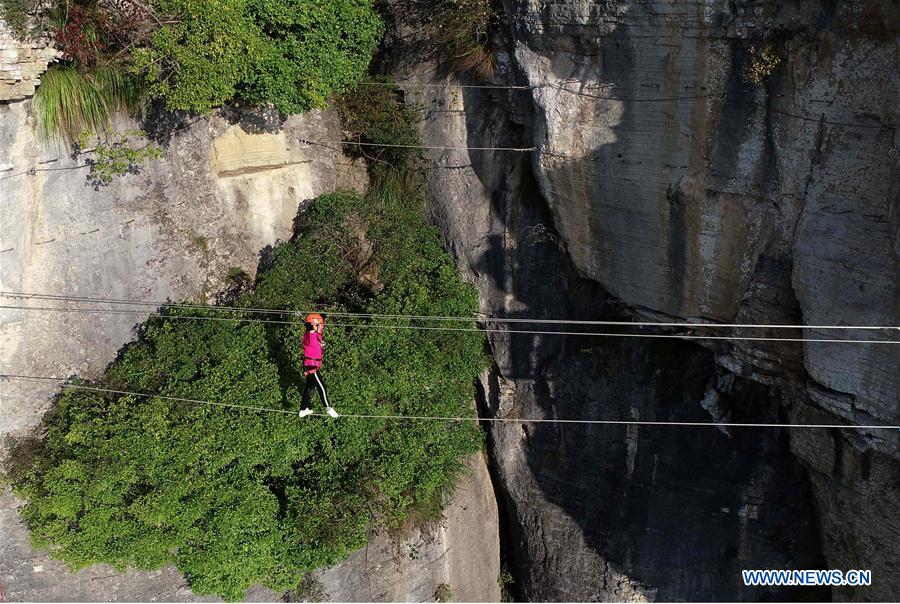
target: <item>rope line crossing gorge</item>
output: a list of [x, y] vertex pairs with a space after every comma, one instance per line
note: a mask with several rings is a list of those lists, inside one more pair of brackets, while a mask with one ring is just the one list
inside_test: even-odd
[[[695, 427], [758, 428], [842, 429], [869, 430], [900, 430], [900, 425], [870, 424], [866, 425], [829, 424], [757, 423], [640, 420], [594, 419], [540, 418], [497, 417], [475, 416], [439, 416], [392, 414], [354, 414], [342, 413], [339, 419], [376, 419], [398, 421], [475, 422], [482, 422], [496, 424], [561, 424], [651, 426]], [[117, 389], [69, 383], [69, 379], [60, 377], [7, 374], [0, 374], [0, 381], [19, 380], [43, 381], [60, 383], [62, 388], [66, 388], [120, 395], [159, 399], [260, 412], [276, 413], [296, 416], [297, 412], [289, 410], [238, 404]], [[329, 417], [323, 413], [312, 413], [313, 417]]]
[[499, 323], [563, 324], [674, 327], [699, 328], [703, 327], [717, 328], [804, 329], [829, 330], [900, 330], [900, 326], [882, 325], [767, 324], [741, 323], [720, 323], [689, 321], [641, 321], [554, 319], [543, 317], [507, 317], [479, 313], [474, 316], [387, 314], [352, 312], [340, 311], [326, 305], [315, 305], [307, 310], [295, 310], [194, 303], [175, 303], [167, 301], [83, 296], [64, 294], [53, 294], [30, 292], [0, 291], [0, 297], [27, 300], [44, 300], [82, 302], [93, 302], [111, 305], [194, 309], [299, 316], [304, 316], [312, 312], [324, 312], [332, 316], [346, 317], [444, 321], [459, 322], [485, 321]]
[[[81, 303], [78, 307], [21, 305], [0, 305], [0, 309], [47, 313], [77, 313], [101, 315], [130, 315], [149, 318], [154, 317], [176, 320], [213, 321], [290, 325], [309, 312], [324, 312], [340, 319], [329, 324], [334, 327], [371, 329], [461, 332], [480, 332], [500, 335], [541, 335], [698, 340], [851, 344], [900, 344], [900, 340], [850, 338], [775, 336], [769, 335], [713, 335], [705, 333], [665, 333], [586, 331], [572, 331], [565, 326], [617, 328], [676, 328], [696, 331], [714, 329], [821, 331], [835, 330], [900, 331], [900, 327], [865, 325], [810, 325], [715, 323], [704, 322], [580, 320], [517, 317], [473, 316], [467, 317], [364, 313], [333, 311], [321, 307], [304, 311], [180, 303], [158, 302], [34, 293], [0, 291], [0, 298]], [[153, 308], [210, 312], [213, 316], [152, 311]], [[556, 329], [521, 329], [522, 324], [548, 324]], [[96, 304], [127, 307], [123, 308], [96, 307]], [[274, 315], [278, 318], [259, 318]], [[453, 323], [463, 326], [447, 326]]]

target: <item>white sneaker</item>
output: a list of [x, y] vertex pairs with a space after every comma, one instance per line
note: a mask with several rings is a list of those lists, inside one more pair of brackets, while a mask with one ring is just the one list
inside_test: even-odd
[[330, 417], [334, 418], [338, 418], [339, 416], [335, 409], [331, 407], [326, 407], [326, 412]]
[[313, 410], [311, 409], [301, 409], [298, 414], [300, 418], [306, 417], [313, 414]]

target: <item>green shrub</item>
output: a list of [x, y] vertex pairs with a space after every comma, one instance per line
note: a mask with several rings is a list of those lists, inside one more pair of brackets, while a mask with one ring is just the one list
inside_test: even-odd
[[433, 595], [433, 600], [436, 602], [449, 602], [453, 601], [453, 593], [450, 584], [442, 583], [437, 586]]
[[[351, 144], [345, 145], [345, 151], [353, 155], [366, 158], [369, 162], [370, 189], [367, 198], [372, 212], [387, 207], [391, 212], [401, 208], [417, 212], [421, 211], [424, 203], [409, 205], [407, 199], [421, 199], [423, 192], [422, 172], [424, 167], [421, 152], [417, 147], [420, 143], [419, 124], [421, 117], [418, 110], [405, 104], [400, 91], [389, 78], [369, 78], [379, 84], [360, 85], [356, 90], [338, 97], [335, 103], [342, 120], [345, 140], [368, 144], [363, 145]], [[390, 219], [386, 219], [382, 224], [389, 224]]]
[[164, 100], [168, 109], [205, 113], [234, 100], [256, 105], [271, 104], [285, 115], [324, 106], [327, 98], [348, 89], [365, 73], [384, 28], [370, 0], [152, 0], [145, 9], [124, 14], [94, 0], [52, 1], [39, 7], [30, 0], [0, 0], [0, 10], [21, 35], [36, 18], [53, 22], [54, 39], [63, 51], [64, 62], [47, 71], [37, 92], [38, 115], [46, 135], [74, 142], [84, 129], [99, 134], [107, 124], [110, 111], [134, 108], [143, 95]]
[[[128, 174], [139, 174], [143, 163], [152, 159], [159, 159], [162, 155], [162, 148], [154, 142], [145, 139], [142, 130], [127, 130], [111, 133], [104, 137], [95, 144], [92, 152], [94, 156], [85, 160], [91, 168], [86, 180], [96, 189], [110, 184], [116, 176]], [[84, 147], [88, 133], [84, 132], [84, 138], [78, 147]]]
[[[462, 458], [480, 449], [482, 436], [474, 422], [397, 421], [346, 417], [335, 421], [170, 400], [65, 389], [41, 426], [46, 436], [40, 448], [15, 464], [10, 478], [26, 504], [21, 512], [36, 544], [49, 547], [53, 555], [78, 568], [97, 562], [148, 569], [174, 562], [196, 591], [238, 599], [249, 586], [260, 582], [273, 589], [303, 591], [306, 571], [341, 560], [365, 542], [367, 527], [374, 522], [398, 527], [413, 508], [431, 503], [462, 468]], [[421, 218], [421, 191], [415, 188], [378, 202], [347, 192], [322, 196], [299, 219], [297, 237], [274, 248], [268, 267], [259, 274], [255, 290], [239, 298], [234, 317], [259, 318], [239, 310], [241, 305], [304, 310], [321, 303], [364, 313], [472, 316], [478, 305], [475, 289], [462, 283], [435, 230]], [[143, 324], [141, 336], [109, 367], [102, 383], [114, 389], [295, 411], [300, 398], [302, 317], [291, 325], [175, 319], [170, 315], [213, 316], [213, 311], [170, 309]], [[359, 319], [328, 318], [325, 372], [331, 400], [343, 414], [471, 416], [472, 380], [486, 365], [480, 333], [377, 328]], [[371, 245], [371, 262], [378, 264], [381, 286], [377, 293], [362, 289], [353, 261], [362, 237]], [[399, 327], [411, 325], [400, 319], [382, 323]]]
[[345, 140], [363, 143], [367, 145], [348, 145], [347, 151], [357, 156], [366, 157], [377, 163], [388, 163], [398, 168], [403, 167], [414, 154], [413, 149], [401, 147], [374, 147], [369, 145], [401, 145], [414, 146], [419, 144], [419, 133], [418, 124], [420, 117], [417, 111], [402, 102], [401, 91], [390, 79], [373, 77], [369, 80], [377, 83], [361, 85], [351, 92], [337, 97], [335, 105], [341, 117]]
[[346, 91], [366, 73], [373, 53], [383, 34], [383, 25], [373, 8], [371, 0], [250, 0], [250, 13], [265, 35], [261, 60], [241, 88], [240, 97], [254, 104], [271, 103], [284, 114], [296, 113], [325, 106], [326, 99], [335, 93]]
[[[115, 176], [139, 173], [144, 162], [162, 157], [162, 147], [144, 138], [144, 132], [137, 130], [109, 131], [110, 117], [116, 110], [134, 114], [141, 105], [143, 93], [138, 82], [131, 76], [112, 66], [103, 66], [80, 69], [72, 65], [53, 65], [43, 75], [36, 92], [34, 105], [40, 132], [45, 139], [63, 142], [72, 145], [73, 157], [83, 153], [87, 153], [86, 164], [91, 167], [86, 181], [96, 189], [110, 184]], [[87, 143], [94, 135], [98, 141], [90, 150]]]
[[381, 37], [382, 25], [369, 0], [157, 0], [154, 5], [160, 13], [176, 15], [176, 22], [157, 29], [147, 44], [134, 51], [132, 69], [146, 78], [151, 93], [166, 100], [168, 108], [204, 113], [235, 98], [255, 104], [271, 103], [285, 115], [324, 106], [327, 96], [345, 89], [365, 73], [373, 52]]
[[261, 57], [262, 33], [256, 23], [248, 17], [248, 6], [246, 0], [157, 0], [153, 6], [161, 13], [174, 15], [176, 22], [155, 30], [146, 45], [136, 48], [132, 53], [131, 71], [145, 78], [149, 95], [165, 99], [168, 108], [205, 113], [233, 98], [238, 85], [246, 79]]
[[229, 269], [227, 275], [228, 279], [232, 281], [242, 281], [247, 278], [247, 274], [242, 267], [234, 266]]

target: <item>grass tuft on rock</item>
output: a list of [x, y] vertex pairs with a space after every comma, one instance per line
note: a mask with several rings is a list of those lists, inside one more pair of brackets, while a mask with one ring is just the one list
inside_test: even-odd
[[107, 130], [111, 114], [120, 110], [134, 111], [141, 102], [141, 91], [137, 82], [131, 77], [112, 67], [95, 68], [89, 71], [82, 71], [72, 66], [53, 65], [43, 74], [35, 95], [35, 109], [41, 134], [47, 139], [60, 139], [70, 144], [80, 140], [85, 131], [100, 133]]
[[489, 47], [489, 38], [490, 28], [494, 15], [491, 5], [491, 0], [436, 0], [435, 12], [432, 20], [438, 40], [442, 46], [443, 57], [451, 71], [458, 73], [471, 72], [483, 77], [488, 77], [494, 72], [495, 66], [493, 54]]

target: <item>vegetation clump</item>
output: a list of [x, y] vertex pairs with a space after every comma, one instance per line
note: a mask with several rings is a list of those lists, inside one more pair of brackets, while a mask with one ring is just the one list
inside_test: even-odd
[[[328, 319], [325, 375], [332, 401], [346, 418], [296, 418], [302, 383], [302, 318], [293, 313], [274, 317], [288, 324], [259, 321], [260, 315], [243, 308], [305, 310], [326, 304], [334, 311], [369, 314], [474, 316], [477, 293], [462, 282], [436, 231], [423, 218], [422, 186], [414, 177], [389, 178], [364, 199], [350, 191], [320, 196], [298, 220], [295, 238], [275, 246], [260, 271], [253, 290], [241, 294], [229, 311], [167, 307], [141, 326], [139, 339], [125, 348], [99, 382], [71, 381], [41, 424], [43, 439], [12, 450], [10, 481], [26, 503], [21, 512], [35, 542], [76, 569], [98, 562], [150, 570], [172, 562], [184, 573], [194, 591], [238, 599], [248, 587], [260, 583], [277, 590], [309, 591], [307, 571], [337, 562], [365, 543], [367, 528], [375, 523], [395, 528], [419, 508], [427, 507], [451, 484], [465, 457], [480, 448], [482, 436], [475, 422], [401, 421], [352, 415], [471, 416], [472, 381], [486, 365], [481, 334], [462, 331], [417, 331], [408, 319], [365, 320], [354, 316]], [[359, 275], [376, 266], [380, 288], [366, 287]]]
[[[87, 180], [96, 190], [111, 183], [114, 177], [127, 174], [139, 174], [145, 162], [152, 159], [159, 159], [162, 155], [162, 148], [156, 143], [143, 138], [143, 133], [139, 130], [128, 130], [121, 132], [116, 132], [98, 141], [92, 150], [93, 156], [86, 160], [90, 168]], [[83, 148], [86, 144], [88, 135], [85, 131], [78, 148]]]
[[[112, 3], [95, 0], [53, 0], [42, 9], [27, 4], [28, 0], [2, 0], [4, 9], [23, 32], [27, 11], [39, 11], [63, 55], [63, 63], [51, 70], [38, 90], [46, 88], [40, 114], [45, 133], [61, 136], [70, 142], [82, 132], [74, 121], [95, 132], [105, 127], [114, 103], [134, 111], [140, 99], [161, 98], [167, 109], [204, 113], [235, 100], [254, 105], [270, 104], [285, 115], [324, 106], [328, 96], [350, 89], [365, 72], [384, 29], [371, 0], [151, 0], [146, 3], [129, 0]], [[54, 116], [71, 116], [72, 120], [54, 119]]]
[[372, 78], [373, 83], [359, 86], [354, 92], [337, 97], [336, 106], [344, 126], [345, 151], [352, 155], [366, 158], [370, 165], [370, 198], [379, 203], [397, 204], [402, 201], [398, 198], [418, 189], [417, 176], [422, 167], [420, 155], [414, 147], [420, 144], [420, 136], [417, 124], [421, 118], [418, 111], [403, 102], [401, 90], [390, 79]]
[[154, 7], [161, 14], [172, 16], [173, 23], [154, 30], [146, 42], [132, 52], [131, 70], [143, 76], [151, 94], [165, 99], [168, 108], [204, 113], [233, 99], [259, 105], [270, 103], [285, 115], [322, 107], [330, 95], [348, 90], [367, 70], [372, 54], [382, 35], [383, 27], [369, 0], [155, 0]]
[[84, 134], [102, 139], [88, 163], [92, 169], [87, 181], [96, 188], [110, 184], [113, 176], [138, 172], [140, 162], [159, 156], [154, 143], [133, 144], [134, 132], [110, 132], [110, 118], [116, 111], [138, 116], [149, 100], [160, 99], [168, 110], [204, 113], [233, 101], [254, 105], [271, 105], [284, 116], [324, 106], [330, 96], [350, 89], [366, 72], [373, 52], [382, 35], [383, 25], [370, 0], [164, 0], [103, 2], [99, 0], [51, 0], [44, 4], [33, 0], [0, 0], [0, 13], [20, 37], [29, 37], [36, 26], [50, 32], [64, 59], [44, 72], [34, 98], [40, 132], [46, 140], [61, 141], [76, 148]]
[[0, 17], [7, 25], [11, 31], [21, 39], [30, 39], [41, 33], [43, 24], [38, 21], [38, 12], [39, 0], [0, 0]]
[[762, 47], [750, 46], [748, 52], [749, 56], [749, 60], [744, 70], [743, 76], [745, 81], [750, 84], [759, 85], [763, 83], [775, 70], [780, 63], [781, 59], [772, 45], [768, 44]]
[[436, 36], [443, 50], [450, 69], [455, 72], [473, 72], [484, 77], [491, 75], [495, 67], [494, 58], [489, 46], [490, 29], [494, 16], [490, 0], [437, 0], [433, 20]]
[[83, 132], [100, 133], [107, 129], [111, 114], [118, 110], [134, 110], [140, 102], [141, 93], [134, 79], [113, 68], [100, 68], [84, 71], [72, 66], [53, 65], [44, 73], [35, 94], [35, 108], [41, 133], [48, 139], [58, 137], [70, 143], [81, 140]]

